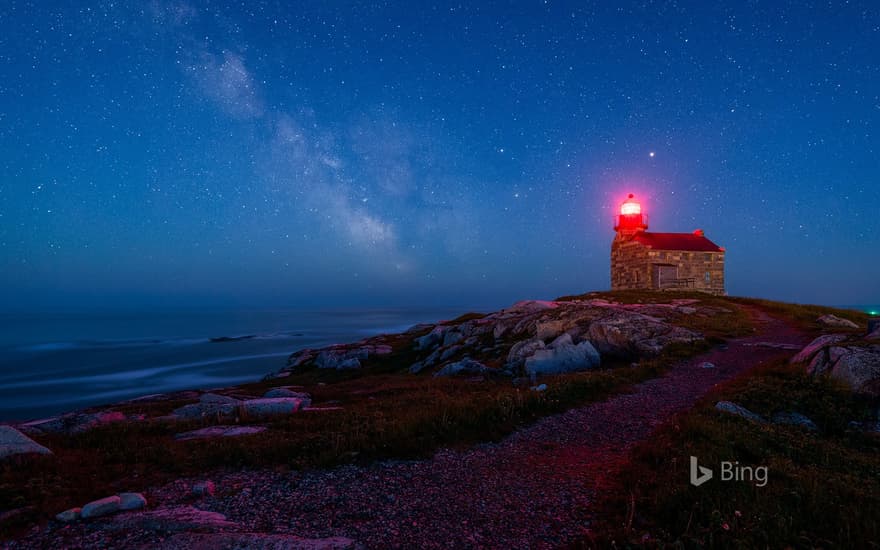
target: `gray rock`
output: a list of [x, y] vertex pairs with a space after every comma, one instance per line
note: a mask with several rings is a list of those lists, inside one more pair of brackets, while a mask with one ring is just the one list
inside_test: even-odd
[[0, 426], [0, 459], [4, 459], [11, 456], [23, 454], [52, 454], [49, 449], [39, 444], [11, 426]]
[[192, 494], [199, 496], [213, 496], [215, 493], [215, 484], [209, 480], [197, 482], [192, 486]]
[[507, 364], [509, 368], [517, 368], [523, 365], [525, 361], [537, 351], [546, 347], [543, 341], [538, 339], [523, 340], [513, 345], [508, 353]]
[[856, 392], [869, 395], [880, 396], [880, 346], [853, 346], [845, 348], [845, 351], [832, 366], [830, 372], [831, 377], [840, 380], [849, 386]]
[[467, 375], [482, 374], [491, 371], [488, 367], [477, 361], [467, 358], [465, 358], [460, 361], [447, 365], [437, 372], [434, 376], [439, 377], [461, 374], [469, 374]]
[[442, 351], [439, 358], [440, 362], [446, 361], [452, 357], [462, 349], [462, 346], [454, 345]]
[[306, 406], [304, 399], [296, 398], [260, 398], [258, 399], [248, 400], [243, 402], [241, 408], [246, 415], [260, 417], [291, 414], [300, 410]]
[[832, 334], [828, 335], [823, 335], [818, 337], [808, 344], [797, 354], [791, 359], [791, 363], [804, 363], [810, 361], [813, 356], [825, 347], [845, 340], [848, 336], [840, 334]]
[[233, 437], [237, 436], [250, 435], [263, 432], [267, 428], [260, 426], [237, 426], [212, 426], [182, 433], [175, 435], [175, 439], [183, 441], [186, 440], [222, 437]]
[[443, 347], [447, 347], [457, 343], [461, 341], [464, 337], [462, 333], [457, 330], [450, 330], [445, 333], [443, 340]]
[[548, 387], [547, 384], [542, 384], [535, 386], [530, 387], [530, 390], [538, 392], [542, 392], [547, 390]]
[[103, 516], [117, 512], [121, 509], [121, 500], [119, 496], [114, 495], [90, 502], [83, 507], [81, 513], [81, 518], [86, 519]]
[[716, 403], [715, 408], [720, 411], [723, 412], [741, 417], [755, 423], [766, 423], [766, 420], [761, 416], [749, 410], [742, 406], [732, 402], [726, 401], [720, 401]]
[[411, 364], [408, 370], [411, 374], [416, 374], [422, 371], [427, 366], [422, 362], [418, 362]]
[[82, 508], [76, 507], [64, 511], [60, 513], [55, 516], [56, 520], [65, 523], [69, 523], [80, 519]]
[[525, 370], [531, 376], [539, 374], [555, 374], [586, 370], [600, 366], [600, 357], [598, 352], [588, 340], [575, 345], [570, 335], [566, 333], [559, 337], [547, 348], [538, 350], [525, 361]]
[[147, 503], [146, 499], [142, 493], [121, 493], [118, 495], [120, 499], [119, 510], [137, 510], [146, 507]]
[[440, 345], [444, 338], [445, 333], [451, 328], [445, 325], [437, 325], [427, 334], [415, 340], [416, 344], [416, 349], [421, 350], [430, 350]]
[[803, 427], [811, 431], [817, 431], [818, 427], [811, 419], [799, 413], [793, 412], [777, 412], [772, 417], [772, 422], [779, 424], [783, 424], [799, 426]]
[[536, 338], [543, 341], [556, 338], [566, 330], [566, 324], [564, 320], [550, 320], [552, 321], [541, 322], [536, 325]]
[[280, 387], [278, 388], [272, 388], [265, 393], [263, 397], [268, 398], [289, 397], [302, 399], [305, 402], [303, 406], [305, 407], [311, 405], [311, 397], [308, 393], [292, 390], [286, 387]]
[[830, 314], [820, 316], [816, 321], [826, 326], [844, 328], [858, 328], [857, 324], [849, 320]]
[[237, 400], [234, 402], [202, 402], [185, 405], [174, 410], [172, 414], [174, 417], [186, 419], [193, 419], [211, 416], [220, 416], [224, 417], [233, 416], [236, 412], [241, 402]]
[[704, 362], [702, 363], [701, 363], [700, 367], [706, 369], [713, 369], [717, 367], [712, 363], [710, 362]]

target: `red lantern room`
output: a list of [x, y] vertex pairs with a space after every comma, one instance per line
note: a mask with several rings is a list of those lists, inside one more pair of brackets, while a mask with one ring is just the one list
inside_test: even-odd
[[648, 228], [647, 221], [647, 215], [642, 212], [641, 204], [635, 199], [633, 194], [629, 194], [626, 200], [621, 205], [614, 230], [623, 233], [635, 233], [639, 231], [644, 231]]

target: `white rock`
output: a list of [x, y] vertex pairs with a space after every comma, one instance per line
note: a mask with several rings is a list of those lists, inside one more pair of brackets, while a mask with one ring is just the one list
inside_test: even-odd
[[135, 510], [143, 508], [148, 504], [143, 494], [139, 493], [119, 493], [120, 502], [119, 509], [122, 510]]
[[525, 370], [531, 377], [540, 374], [555, 374], [587, 370], [599, 366], [600, 362], [600, 357], [598, 352], [589, 341], [583, 341], [576, 345], [572, 342], [571, 336], [566, 333], [559, 337], [546, 349], [539, 349], [525, 361]]
[[49, 449], [37, 443], [11, 426], [0, 426], [0, 459], [15, 455], [32, 453], [37, 454], [52, 454]]
[[859, 328], [857, 324], [847, 319], [842, 318], [831, 314], [827, 314], [819, 317], [817, 320], [820, 323], [826, 326], [845, 328]]
[[791, 363], [801, 363], [809, 361], [815, 354], [825, 347], [845, 340], [848, 336], [841, 334], [832, 334], [828, 335], [823, 335], [818, 337], [805, 346], [802, 350], [791, 359]]
[[76, 507], [64, 511], [60, 513], [55, 516], [56, 520], [66, 523], [72, 522], [80, 519], [81, 515], [82, 508]]
[[540, 392], [546, 391], [548, 387], [547, 384], [542, 384], [535, 386], [530, 387], [530, 390]]
[[121, 500], [119, 496], [114, 495], [90, 502], [83, 507], [81, 513], [81, 517], [85, 519], [102, 516], [118, 512], [121, 508]]

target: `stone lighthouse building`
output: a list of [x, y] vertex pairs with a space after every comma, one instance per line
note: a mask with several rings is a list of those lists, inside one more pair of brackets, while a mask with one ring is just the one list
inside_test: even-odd
[[647, 215], [643, 213], [639, 203], [631, 193], [621, 205], [615, 228], [616, 234], [611, 246], [611, 290], [697, 290], [721, 295], [725, 294], [724, 277], [724, 266], [725, 250], [706, 238], [702, 230], [698, 229], [691, 233], [664, 233], [648, 232]]

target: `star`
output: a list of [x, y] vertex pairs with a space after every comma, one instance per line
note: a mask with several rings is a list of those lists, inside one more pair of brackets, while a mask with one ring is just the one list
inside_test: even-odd
[[655, 153], [656, 152], [652, 151], [650, 152], [649, 153], [649, 157], [653, 158], [655, 157]]

